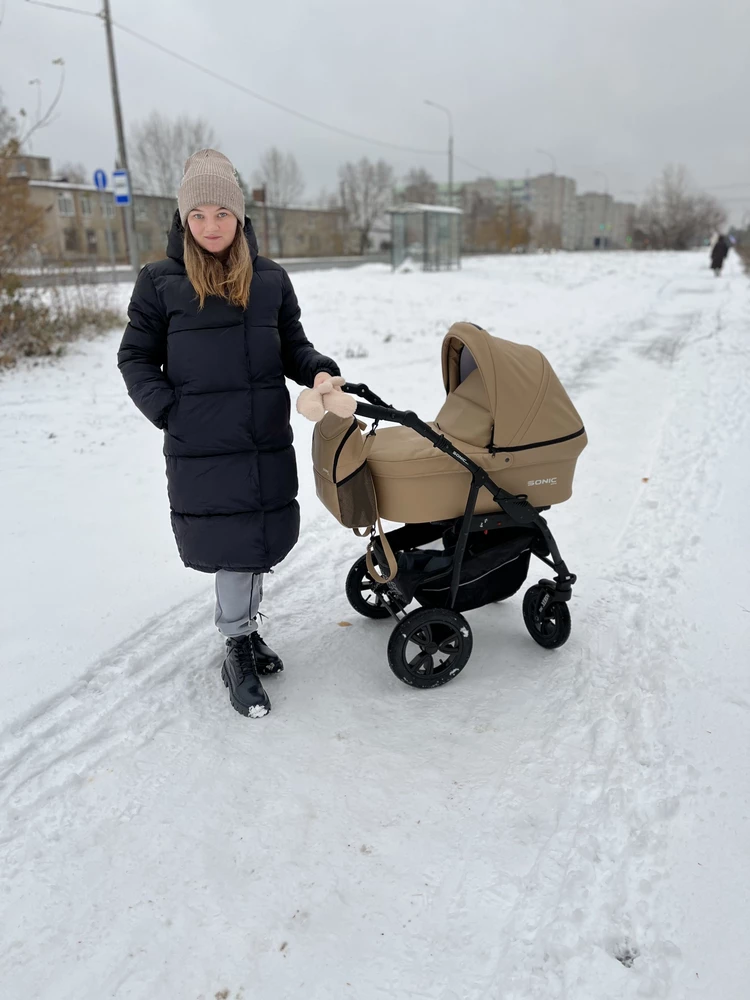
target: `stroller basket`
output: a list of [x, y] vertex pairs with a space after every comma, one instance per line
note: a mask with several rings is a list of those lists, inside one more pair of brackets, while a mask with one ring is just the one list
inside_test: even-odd
[[[527, 529], [508, 528], [502, 532], [475, 532], [469, 536], [459, 575], [458, 587], [453, 611], [464, 612], [507, 599], [517, 592], [526, 580], [535, 534]], [[415, 599], [424, 607], [451, 608], [452, 573], [458, 536], [452, 526], [442, 533], [444, 549], [411, 548], [409, 533], [414, 537], [414, 529], [423, 526], [409, 526], [389, 534], [388, 541], [394, 547], [398, 546], [397, 573], [391, 584], [391, 590], [406, 607]], [[376, 563], [385, 567], [386, 561], [380, 540], [375, 540], [373, 548]]]

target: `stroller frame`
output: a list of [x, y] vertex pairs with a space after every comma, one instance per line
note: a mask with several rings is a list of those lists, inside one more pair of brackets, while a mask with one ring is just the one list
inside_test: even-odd
[[[454, 608], [459, 588], [460, 576], [469, 536], [473, 532], [495, 530], [512, 526], [534, 528], [544, 543], [550, 557], [534, 552], [537, 557], [555, 572], [554, 581], [540, 580], [539, 584], [548, 591], [550, 604], [569, 602], [576, 576], [570, 572], [560, 553], [546, 520], [541, 514], [550, 507], [534, 507], [528, 501], [527, 495], [510, 493], [497, 485], [484, 469], [462, 452], [448, 439], [419, 418], [415, 412], [398, 410], [387, 404], [364, 384], [347, 383], [342, 390], [367, 401], [357, 403], [356, 414], [374, 421], [373, 430], [381, 421], [399, 424], [410, 428], [431, 442], [434, 447], [448, 455], [467, 469], [472, 477], [466, 505], [457, 539], [452, 570], [449, 608]], [[482, 487], [487, 489], [499, 507], [498, 513], [476, 515], [475, 511], [478, 496]], [[398, 615], [391, 606], [391, 601], [386, 598], [383, 602], [392, 616], [398, 620]]]

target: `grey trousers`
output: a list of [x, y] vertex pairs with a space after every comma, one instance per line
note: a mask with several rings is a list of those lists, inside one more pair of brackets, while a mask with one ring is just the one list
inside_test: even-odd
[[215, 616], [215, 623], [220, 632], [227, 637], [245, 635], [255, 632], [258, 627], [256, 619], [263, 596], [263, 574], [248, 573], [219, 570], [215, 576], [216, 605]]

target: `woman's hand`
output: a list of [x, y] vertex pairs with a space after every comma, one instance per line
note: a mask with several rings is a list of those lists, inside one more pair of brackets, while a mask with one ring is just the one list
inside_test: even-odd
[[327, 410], [344, 418], [353, 416], [356, 409], [356, 399], [352, 396], [343, 392], [342, 387], [346, 381], [343, 377], [330, 375], [324, 372], [320, 372], [316, 375], [313, 388], [303, 390], [297, 401], [297, 408], [298, 412], [313, 422], [317, 422], [322, 419]]

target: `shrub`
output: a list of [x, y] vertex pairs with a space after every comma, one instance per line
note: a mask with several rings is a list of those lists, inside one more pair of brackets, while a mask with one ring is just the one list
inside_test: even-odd
[[13, 366], [22, 358], [53, 356], [59, 355], [65, 350], [65, 345], [82, 336], [105, 332], [121, 322], [121, 316], [111, 305], [111, 293], [106, 287], [89, 285], [55, 286], [43, 289], [24, 288], [19, 277], [6, 273], [0, 280], [0, 368]]

